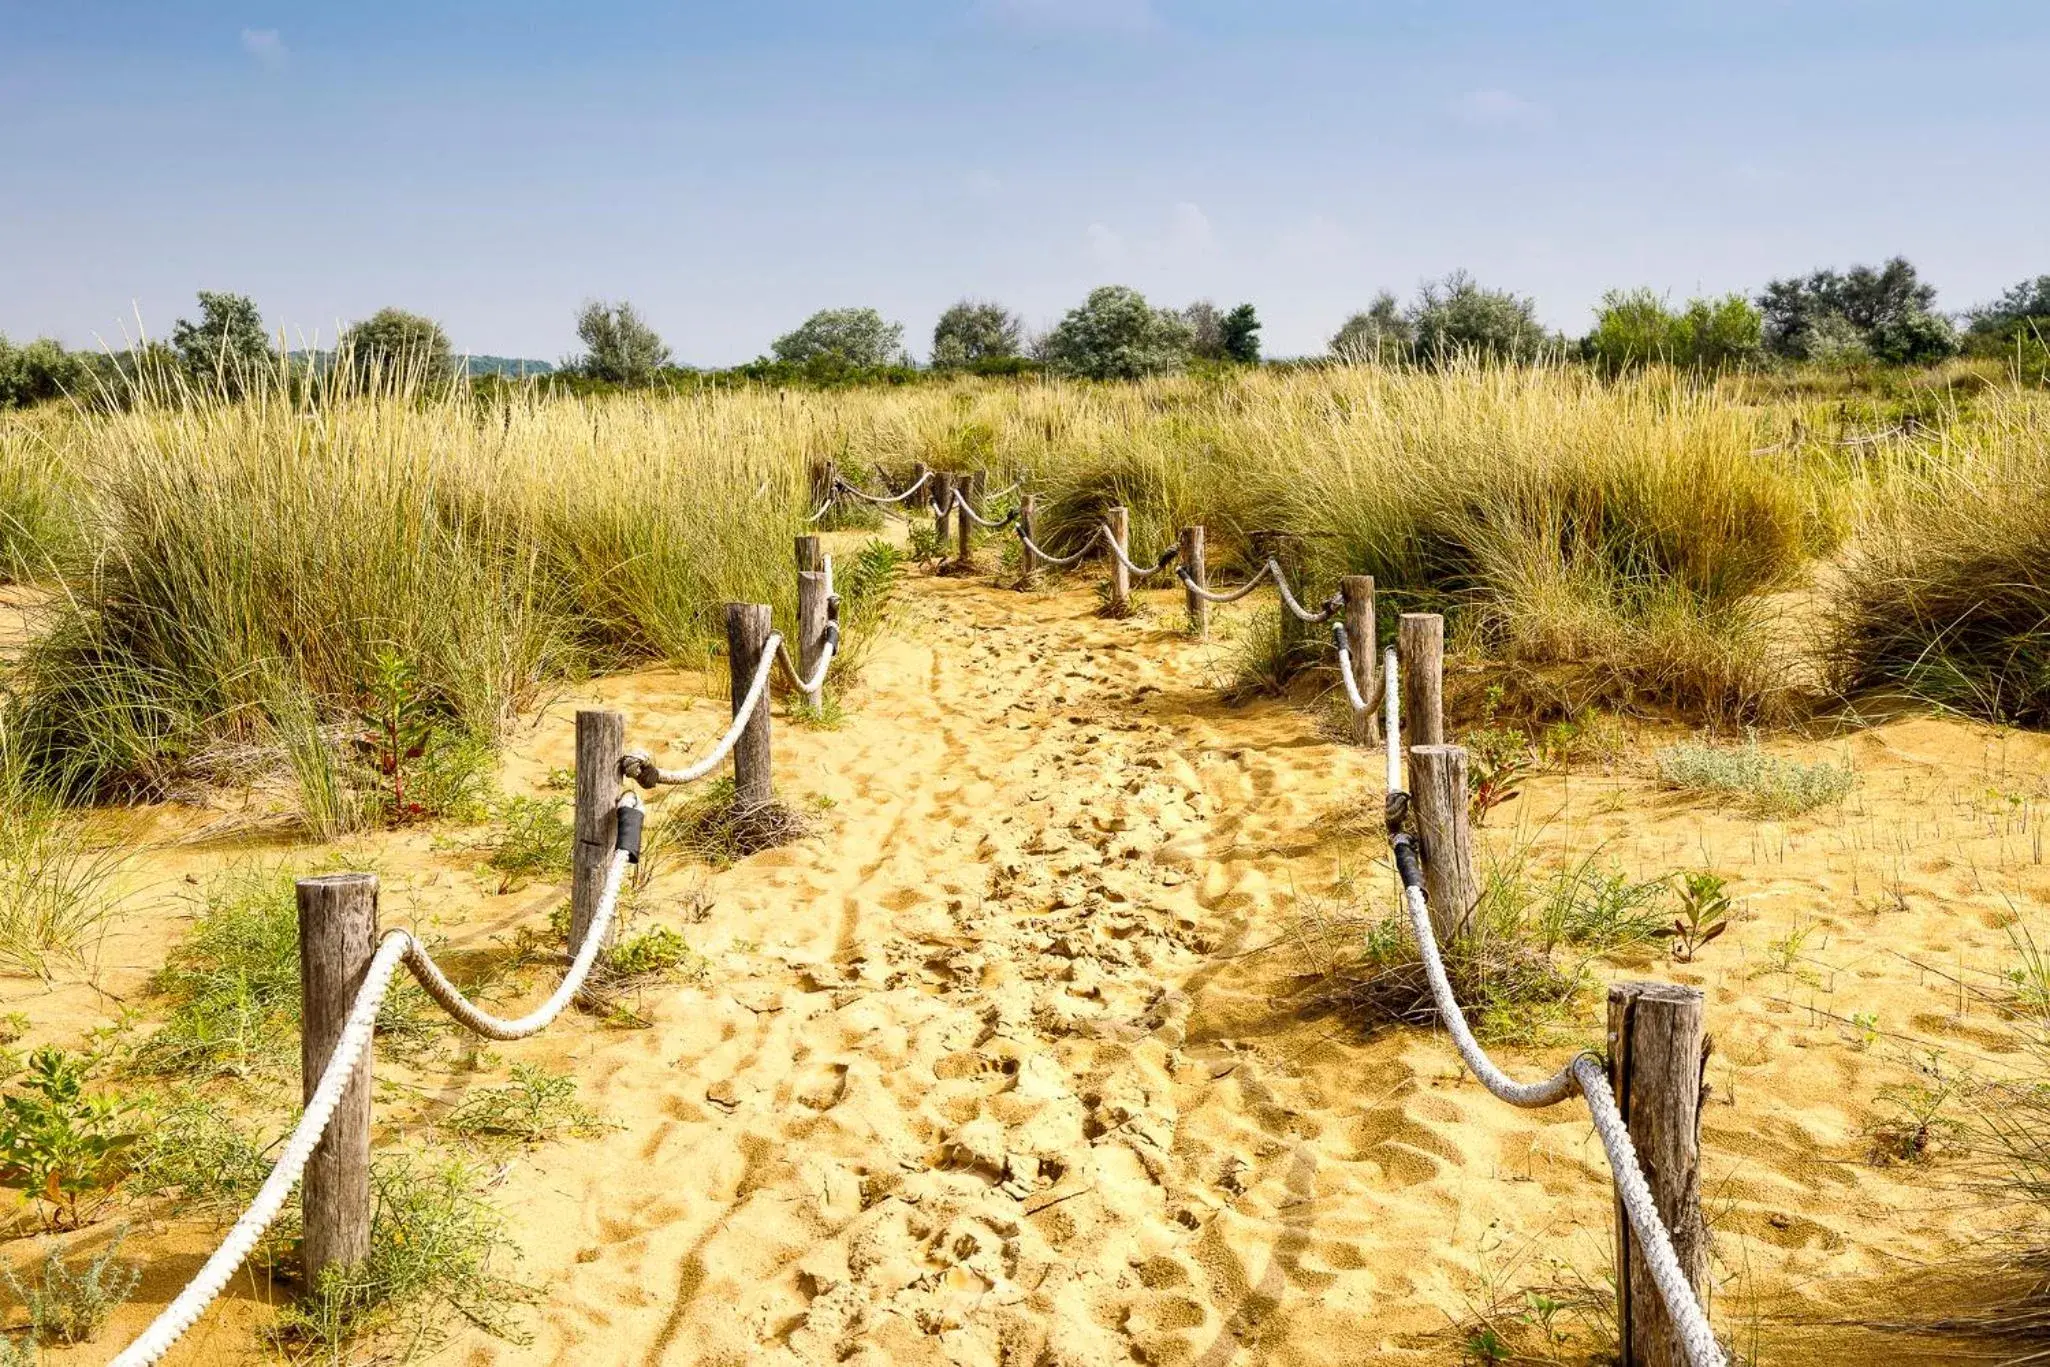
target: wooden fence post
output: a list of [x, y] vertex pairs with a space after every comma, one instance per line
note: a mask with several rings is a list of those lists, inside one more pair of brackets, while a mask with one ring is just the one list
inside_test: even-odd
[[[829, 589], [820, 537], [814, 535], [796, 537], [795, 545], [798, 574], [797, 609], [797, 657], [801, 674], [809, 679], [825, 652]], [[818, 688], [805, 692], [805, 703], [817, 714], [823, 703], [823, 683]]]
[[935, 514], [935, 529], [938, 557], [944, 558], [948, 541], [949, 521], [953, 501], [954, 477], [946, 472], [935, 472], [929, 487], [931, 492]]
[[1404, 613], [1398, 620], [1398, 655], [1402, 670], [1400, 702], [1405, 746], [1444, 744], [1443, 688], [1444, 618], [1437, 614]]
[[[966, 505], [979, 515], [985, 515], [983, 507], [983, 493], [986, 486], [986, 473], [979, 470], [960, 477], [961, 496]], [[958, 559], [964, 567], [972, 564], [973, 558], [972, 540], [976, 525], [966, 513], [958, 513]]]
[[[611, 710], [579, 709], [575, 719], [576, 756], [572, 903], [567, 951], [574, 956], [595, 916], [610, 860], [617, 841], [616, 811], [623, 782], [621, 770], [625, 739], [624, 714]], [[608, 930], [608, 946], [613, 934]]]
[[[765, 697], [745, 727], [733, 750], [736, 809], [743, 812], [767, 806], [772, 801], [770, 708]], [[729, 655], [733, 715], [738, 716], [771, 633], [771, 610], [769, 605], [730, 603], [726, 606], [726, 627]]]
[[[366, 872], [303, 878], [296, 881], [302, 997], [302, 1104], [311, 1100], [341, 1034], [377, 948], [378, 878]], [[303, 1181], [303, 1262], [309, 1285], [330, 1265], [346, 1267], [360, 1263], [369, 1255], [371, 1227], [370, 1156], [373, 1085], [371, 1057], [363, 1056], [306, 1168]]]
[[1378, 740], [1379, 720], [1375, 705], [1377, 694], [1376, 674], [1378, 658], [1375, 582], [1372, 576], [1352, 575], [1341, 578], [1340, 587], [1343, 604], [1343, 620], [1353, 667], [1353, 679], [1366, 710], [1354, 716], [1352, 734], [1356, 743], [1369, 746]]
[[1025, 494], [1020, 501], [1018, 526], [1022, 535], [1021, 548], [1022, 573], [1020, 587], [1025, 588], [1034, 587], [1038, 581], [1039, 561], [1031, 545], [1037, 541], [1036, 515], [1036, 494]]
[[[1110, 555], [1111, 571], [1109, 606], [1110, 616], [1123, 617], [1130, 615], [1130, 575], [1117, 553]], [[1109, 508], [1106, 520], [1119, 549], [1129, 556], [1129, 516], [1127, 508], [1121, 505]]]
[[[1665, 982], [1612, 983], [1608, 993], [1608, 1035], [1610, 1080], [1660, 1216], [1695, 1294], [1706, 1305], [1709, 1244], [1699, 1198], [1700, 1114], [1708, 1046], [1704, 1031], [1704, 999], [1701, 990]], [[1685, 1367], [1687, 1357], [1619, 1200], [1616, 1207], [1619, 1335], [1623, 1367]]]
[[1462, 746], [1433, 744], [1408, 747], [1411, 808], [1423, 856], [1425, 890], [1432, 926], [1442, 946], [1449, 945], [1480, 898], [1480, 890], [1474, 867], [1469, 816], [1468, 755]]
[[[1180, 530], [1177, 560], [1194, 586], [1207, 586], [1207, 570], [1205, 554], [1205, 528], [1201, 525], [1190, 525]], [[1199, 639], [1207, 639], [1210, 615], [1210, 604], [1196, 593], [1194, 588], [1185, 585], [1185, 597], [1189, 632]]]

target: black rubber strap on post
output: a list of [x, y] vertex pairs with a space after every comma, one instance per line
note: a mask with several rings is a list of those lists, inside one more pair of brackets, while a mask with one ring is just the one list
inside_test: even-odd
[[1336, 650], [1349, 653], [1349, 636], [1342, 622], [1333, 622], [1332, 627], [1333, 644]]
[[1405, 888], [1414, 891], [1421, 891], [1423, 887], [1423, 874], [1421, 860], [1414, 838], [1406, 834], [1396, 834], [1391, 843], [1397, 868]]
[[1402, 835], [1408, 817], [1411, 801], [1410, 796], [1406, 791], [1396, 790], [1387, 794], [1384, 806], [1384, 816], [1387, 832], [1391, 841]]
[[639, 864], [641, 854], [645, 810], [637, 805], [622, 805], [617, 812], [617, 836], [615, 848], [628, 854], [630, 864]]
[[1179, 546], [1169, 548], [1162, 553], [1155, 566], [1153, 572], [1157, 572], [1175, 561], [1179, 553]]
[[840, 617], [841, 597], [836, 593], [828, 596], [826, 604], [826, 615], [829, 628], [837, 625]]

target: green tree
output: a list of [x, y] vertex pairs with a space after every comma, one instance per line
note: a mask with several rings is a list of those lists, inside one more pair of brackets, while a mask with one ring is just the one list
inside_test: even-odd
[[873, 308], [839, 308], [818, 311], [793, 331], [776, 339], [771, 348], [777, 360], [802, 365], [836, 361], [850, 367], [879, 367], [899, 361], [902, 356], [903, 325], [887, 321]]
[[1376, 362], [1383, 363], [1406, 359], [1414, 353], [1415, 333], [1393, 292], [1383, 290], [1378, 294], [1368, 310], [1351, 315], [1330, 341], [1330, 352], [1341, 361], [1353, 364]]
[[1996, 300], [1973, 310], [1967, 315], [1969, 333], [1975, 338], [1994, 338], [2003, 343], [2019, 335], [2050, 334], [2050, 274], [2020, 283], [2006, 291]]
[[1192, 332], [1182, 315], [1170, 309], [1154, 309], [1137, 290], [1122, 286], [1104, 286], [1093, 290], [1082, 305], [1068, 313], [1044, 340], [1045, 359], [1056, 372], [1094, 379], [1130, 379], [1184, 368], [1190, 355]]
[[437, 385], [447, 382], [455, 374], [455, 361], [449, 341], [440, 325], [429, 318], [388, 307], [349, 327], [342, 335], [339, 352], [362, 384], [401, 388], [416, 385]]
[[54, 399], [82, 395], [93, 376], [85, 354], [66, 351], [60, 343], [46, 337], [18, 347], [0, 335], [0, 406], [22, 406]]
[[1222, 327], [1223, 315], [1212, 301], [1201, 300], [1183, 309], [1180, 316], [1190, 332], [1189, 353], [1193, 358], [1211, 361], [1223, 360], [1225, 356]]
[[1878, 268], [1860, 265], [1843, 272], [1823, 268], [1803, 277], [1771, 281], [1757, 301], [1764, 317], [1764, 344], [1773, 354], [1792, 359], [1844, 360], [1859, 351], [1893, 363], [1927, 363], [1942, 359], [1959, 349], [1954, 328], [1934, 310], [1935, 288], [1920, 279], [1915, 268], [1903, 257], [1894, 257]]
[[1491, 361], [1520, 362], [1535, 359], [1548, 343], [1548, 335], [1536, 318], [1534, 301], [1508, 292], [1485, 288], [1464, 271], [1453, 271], [1441, 281], [1425, 283], [1406, 315], [1419, 357], [1440, 364], [1463, 355]]
[[257, 305], [247, 295], [199, 290], [200, 322], [178, 319], [171, 332], [171, 343], [192, 380], [232, 397], [247, 391], [275, 362]]
[[656, 332], [642, 319], [630, 303], [607, 304], [595, 301], [585, 304], [578, 315], [577, 334], [588, 350], [576, 367], [588, 376], [621, 385], [642, 385], [652, 382], [670, 358], [670, 351]]
[[1259, 337], [1261, 325], [1254, 306], [1249, 303], [1240, 303], [1223, 316], [1220, 327], [1222, 348], [1226, 358], [1242, 364], [1258, 364], [1261, 355]]
[[939, 318], [933, 333], [932, 364], [936, 369], [950, 369], [1014, 357], [1019, 353], [1023, 327], [1018, 317], [998, 303], [963, 299], [948, 308]]
[[1582, 342], [1583, 352], [1591, 362], [1612, 373], [1650, 363], [1664, 363], [1692, 369], [1720, 369], [1754, 359], [1760, 348], [1761, 314], [1741, 295], [1733, 294], [1714, 299], [1694, 298], [1683, 310], [1674, 311], [1651, 289], [1613, 290], [1604, 295], [1594, 330]]

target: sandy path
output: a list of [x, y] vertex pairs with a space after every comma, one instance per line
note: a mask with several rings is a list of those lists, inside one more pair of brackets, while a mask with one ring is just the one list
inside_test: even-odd
[[[1165, 594], [1138, 621], [1101, 621], [1084, 588], [1027, 596], [957, 579], [918, 579], [832, 733], [777, 726], [778, 785], [787, 800], [825, 804], [816, 836], [715, 873], [671, 862], [641, 899], [640, 913], [680, 924], [712, 964], [705, 981], [649, 995], [650, 1029], [617, 1031], [582, 1017], [499, 1056], [573, 1070], [585, 1100], [619, 1128], [521, 1154], [499, 1180], [526, 1278], [544, 1289], [531, 1345], [461, 1337], [443, 1360], [475, 1364], [830, 1362], [1000, 1364], [1451, 1362], [1472, 1309], [1606, 1277], [1612, 1225], [1605, 1164], [1578, 1107], [1518, 1113], [1479, 1090], [1431, 1032], [1359, 1033], [1287, 1007], [1288, 956], [1263, 952], [1299, 898], [1353, 906], [1387, 900], [1383, 842], [1356, 818], [1380, 809], [1379, 756], [1323, 739], [1311, 714], [1279, 703], [1219, 704], [1223, 649], [1186, 640]], [[1769, 823], [1661, 795], [1630, 775], [1545, 776], [1486, 838], [1497, 855], [1522, 846], [1544, 868], [1593, 850], [1638, 877], [1706, 864], [1732, 874], [1745, 917], [1693, 968], [1648, 961], [1603, 972], [1701, 982], [1718, 1045], [1705, 1128], [1721, 1324], [1780, 1361], [1865, 1361], [1869, 1340], [1789, 1336], [1778, 1322], [1832, 1318], [1879, 1279], [1947, 1258], [1999, 1223], [1953, 1195], [1940, 1166], [1873, 1165], [1869, 1132], [1878, 1088], [1914, 1077], [1895, 1032], [2011, 1064], [2017, 1041], [1926, 965], [1989, 971], [2006, 962], [2016, 915], [2039, 916], [2049, 889], [2032, 814], [2049, 745], [1914, 719], [1859, 736], [1860, 793], [1843, 810]], [[655, 672], [609, 679], [550, 708], [508, 760], [507, 786], [519, 791], [570, 759], [568, 712], [593, 699], [627, 712], [630, 743], [675, 756], [719, 730], [724, 708], [687, 675]], [[485, 896], [465, 855], [415, 831], [379, 843], [390, 920], [433, 913], [458, 950], [539, 920], [555, 891]], [[174, 1362], [232, 1361], [234, 1311]], [[1945, 1360], [1950, 1347], [1904, 1340], [1885, 1350], [1900, 1362]], [[1809, 932], [1784, 969], [1766, 971], [1789, 927]], [[1885, 1032], [1877, 1045], [1843, 1022], [1870, 1006]], [[1505, 1058], [1525, 1073], [1557, 1065], [1554, 1049]]]

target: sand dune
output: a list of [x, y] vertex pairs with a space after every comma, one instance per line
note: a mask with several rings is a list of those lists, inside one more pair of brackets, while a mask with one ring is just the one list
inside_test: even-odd
[[[1483, 1093], [1432, 1032], [1359, 1033], [1286, 1004], [1295, 960], [1272, 946], [1297, 899], [1386, 902], [1385, 846], [1356, 816], [1380, 807], [1380, 757], [1327, 739], [1299, 707], [1216, 700], [1226, 650], [1180, 636], [1177, 597], [1153, 595], [1139, 620], [1102, 621], [1084, 588], [1027, 595], [936, 577], [911, 585], [897, 632], [872, 655], [838, 732], [777, 728], [778, 785], [789, 800], [823, 807], [815, 836], [716, 872], [669, 863], [642, 901], [643, 914], [679, 922], [712, 964], [705, 981], [651, 995], [644, 1031], [575, 1019], [503, 1056], [568, 1069], [616, 1130], [524, 1153], [500, 1176], [527, 1278], [544, 1288], [531, 1345], [464, 1336], [444, 1358], [470, 1364], [868, 1363], [1041, 1364], [1452, 1362], [1474, 1309], [1607, 1276], [1612, 1220], [1606, 1168], [1581, 1108], [1518, 1113]], [[1718, 1325], [1775, 1360], [1867, 1361], [1870, 1337], [1800, 1334], [1910, 1269], [1946, 1260], [1999, 1227], [1997, 1217], [1956, 1196], [1945, 1166], [1871, 1162], [1876, 1097], [1931, 1043], [1982, 1069], [2018, 1063], [2014, 1033], [1942, 975], [1996, 970], [2010, 960], [2009, 924], [2039, 918], [2049, 883], [2036, 834], [2045, 741], [1919, 718], [1803, 749], [1855, 756], [1862, 785], [1842, 810], [1773, 823], [1660, 793], [1628, 768], [1537, 779], [1485, 837], [1549, 867], [1588, 851], [1640, 877], [1697, 866], [1728, 873], [1744, 908], [1738, 926], [1693, 965], [1606, 964], [1607, 975], [1673, 977], [1706, 987], [1714, 1038], [1704, 1186], [1715, 1235]], [[724, 710], [692, 676], [654, 672], [608, 679], [539, 717], [507, 765], [515, 791], [570, 760], [569, 712], [594, 700], [626, 711], [631, 742], [671, 756], [717, 732]], [[476, 889], [464, 856], [416, 831], [376, 843], [398, 881], [387, 919], [436, 912], [457, 950], [538, 918], [553, 890], [493, 899]], [[172, 1361], [238, 1361], [247, 1316], [229, 1316]], [[1945, 1360], [1955, 1347], [1906, 1338], [1884, 1346], [1898, 1361]], [[1507, 1058], [1526, 1073], [1557, 1066], [1562, 1048]]]

